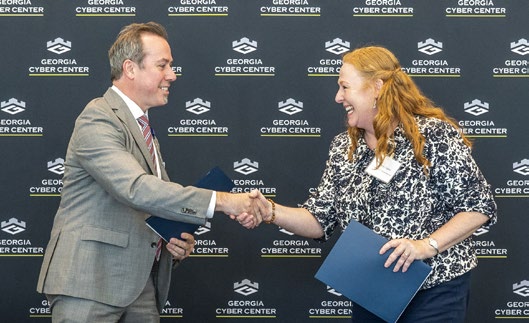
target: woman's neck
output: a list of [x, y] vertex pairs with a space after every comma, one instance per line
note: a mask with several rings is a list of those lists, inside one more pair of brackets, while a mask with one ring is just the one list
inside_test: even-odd
[[[364, 129], [363, 136], [368, 146], [371, 150], [375, 150], [377, 146], [378, 141], [376, 136], [375, 133], [374, 129], [370, 129], [368, 130]], [[392, 126], [388, 132], [388, 136], [391, 137], [398, 125], [398, 121], [394, 120], [396, 121], [393, 121]]]
[[375, 150], [375, 149], [377, 145], [377, 139], [374, 133], [375, 132], [372, 132], [364, 131], [364, 136], [363, 134], [364, 140], [365, 140], [367, 145], [371, 150]]

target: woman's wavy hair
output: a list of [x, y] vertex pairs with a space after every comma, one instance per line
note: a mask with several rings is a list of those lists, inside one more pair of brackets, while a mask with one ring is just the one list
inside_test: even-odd
[[[343, 55], [343, 63], [352, 65], [366, 80], [365, 86], [371, 86], [378, 78], [383, 81], [376, 103], [378, 110], [373, 122], [377, 143], [375, 154], [380, 164], [386, 155], [391, 155], [394, 151], [395, 146], [389, 143], [393, 140], [392, 127], [396, 121], [402, 125], [406, 138], [411, 142], [415, 158], [426, 173], [430, 163], [423, 153], [425, 142], [424, 136], [420, 133], [414, 117], [417, 116], [434, 117], [447, 122], [459, 129], [457, 122], [446, 114], [440, 107], [435, 106], [433, 102], [424, 95], [410, 77], [402, 70], [399, 62], [392, 52], [381, 46], [369, 46], [356, 49]], [[352, 160], [353, 153], [356, 149], [359, 137], [363, 134], [363, 130], [356, 127], [348, 127], [348, 133], [351, 139], [351, 146], [349, 152], [349, 159]], [[462, 134], [465, 145], [471, 146], [471, 142]]]

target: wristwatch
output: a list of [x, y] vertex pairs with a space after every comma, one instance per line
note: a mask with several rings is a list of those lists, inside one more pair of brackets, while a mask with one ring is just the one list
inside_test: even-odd
[[428, 242], [431, 247], [435, 249], [436, 253], [436, 255], [439, 254], [438, 244], [436, 240], [431, 237], [428, 237]]

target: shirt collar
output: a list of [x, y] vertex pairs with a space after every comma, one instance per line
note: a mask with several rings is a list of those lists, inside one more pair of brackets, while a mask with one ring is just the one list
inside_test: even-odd
[[148, 116], [147, 112], [144, 113], [142, 109], [133, 101], [114, 85], [111, 88], [122, 98], [132, 114], [135, 119], [137, 119], [143, 115], [147, 115]]

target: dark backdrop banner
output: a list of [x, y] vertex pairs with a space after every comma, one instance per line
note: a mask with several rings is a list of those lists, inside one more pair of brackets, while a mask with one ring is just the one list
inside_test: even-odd
[[[491, 184], [499, 207], [499, 224], [474, 234], [480, 262], [474, 273], [468, 322], [493, 322], [529, 318], [529, 258], [527, 232], [529, 225], [529, 63], [529, 0], [85, 0], [0, 0], [0, 74], [0, 142], [3, 152], [0, 176], [0, 277], [3, 294], [0, 304], [0, 322], [51, 322], [46, 298], [35, 291], [38, 273], [60, 195], [66, 147], [76, 117], [91, 98], [101, 96], [110, 84], [107, 51], [122, 26], [134, 22], [156, 21], [167, 27], [177, 76], [168, 105], [151, 110], [151, 119], [162, 147], [168, 171], [173, 180], [189, 186], [214, 166], [220, 166], [235, 182], [234, 192], [246, 192], [256, 188], [280, 203], [290, 205], [303, 202], [320, 180], [331, 138], [345, 129], [343, 108], [334, 102], [342, 52], [367, 44], [383, 45], [393, 51], [424, 93], [454, 116], [475, 143], [473, 155]], [[268, 320], [280, 322], [346, 322], [351, 316], [351, 302], [313, 277], [338, 235], [324, 245], [264, 224], [254, 230], [246, 230], [220, 213], [209, 224], [198, 231], [195, 253], [174, 272], [171, 292], [161, 322], [246, 322]]]

